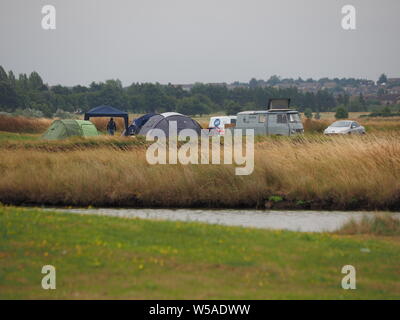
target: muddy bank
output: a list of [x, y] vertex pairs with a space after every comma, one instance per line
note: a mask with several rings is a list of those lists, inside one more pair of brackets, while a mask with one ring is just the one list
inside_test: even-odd
[[[340, 211], [321, 211], [301, 210], [297, 211], [277, 210], [219, 209], [221, 210], [187, 209], [120, 209], [100, 208], [96, 209], [92, 208], [66, 208], [62, 209], [56, 208], [46, 208], [45, 210], [83, 214], [110, 216], [124, 218], [136, 218], [158, 220], [164, 220], [190, 222], [197, 222], [233, 226], [251, 227], [252, 228], [287, 230], [305, 232], [331, 232], [337, 230], [350, 221], [360, 221], [365, 217], [372, 217], [376, 214], [367, 212], [357, 211], [346, 212]], [[400, 213], [394, 213], [393, 216], [400, 220]]]
[[13, 195], [3, 196], [0, 197], [0, 202], [6, 205], [25, 206], [50, 206], [62, 208], [67, 207], [74, 207], [79, 208], [83, 207], [106, 208], [134, 208], [146, 209], [150, 208], [159, 209], [214, 209], [218, 210], [225, 209], [243, 209], [266, 210], [310, 210], [315, 211], [319, 210], [334, 211], [390, 211], [395, 212], [400, 211], [400, 200], [389, 204], [384, 204], [370, 203], [366, 200], [353, 201], [348, 203], [343, 203], [337, 202], [333, 199], [309, 201], [297, 200], [285, 200], [273, 201], [269, 200], [256, 202], [238, 201], [233, 204], [222, 202], [218, 202], [218, 200], [207, 202], [199, 201], [187, 202], [183, 204], [178, 201], [173, 201], [169, 200], [166, 204], [161, 201], [163, 200], [147, 202], [133, 197], [116, 201], [109, 199], [100, 198], [94, 202], [80, 201], [67, 202], [57, 198], [55, 201], [35, 201], [31, 199], [24, 199], [18, 198]]

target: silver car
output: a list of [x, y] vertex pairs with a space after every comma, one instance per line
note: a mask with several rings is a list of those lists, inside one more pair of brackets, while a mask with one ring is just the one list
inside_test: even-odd
[[341, 120], [335, 122], [329, 126], [329, 127], [324, 130], [324, 134], [328, 135], [337, 134], [364, 134], [366, 133], [365, 128], [355, 121], [347, 120]]

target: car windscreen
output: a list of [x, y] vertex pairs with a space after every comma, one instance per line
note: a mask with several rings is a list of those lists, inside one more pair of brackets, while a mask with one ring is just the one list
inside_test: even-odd
[[290, 113], [289, 116], [289, 122], [292, 123], [300, 123], [301, 121], [299, 115], [300, 114], [294, 113]]
[[351, 121], [339, 121], [334, 123], [330, 126], [333, 127], [349, 127], [351, 123]]

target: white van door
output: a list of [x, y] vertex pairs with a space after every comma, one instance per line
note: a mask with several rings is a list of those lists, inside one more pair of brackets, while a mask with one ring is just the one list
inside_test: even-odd
[[268, 119], [268, 134], [273, 135], [283, 135], [287, 136], [290, 133], [288, 121], [287, 114], [281, 113], [283, 114], [276, 113], [278, 114], [269, 114]]

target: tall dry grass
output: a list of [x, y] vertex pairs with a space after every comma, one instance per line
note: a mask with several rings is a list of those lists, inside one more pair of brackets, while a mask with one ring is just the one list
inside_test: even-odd
[[4, 115], [0, 115], [0, 131], [14, 132], [19, 133], [42, 133], [49, 127], [52, 122], [52, 119], [40, 118], [28, 118], [19, 116], [15, 117], [12, 117]]
[[388, 118], [378, 117], [375, 117], [371, 118], [365, 118], [359, 119], [359, 122], [366, 128], [367, 132], [371, 133], [375, 133], [383, 131], [400, 131], [400, 117], [392, 117]]
[[[42, 133], [46, 131], [53, 121], [53, 119], [41, 118], [28, 118], [20, 116], [14, 117], [4, 115], [0, 115], [0, 131], [12, 132], [21, 133]], [[100, 131], [106, 132], [107, 124], [110, 118], [106, 117], [102, 117], [98, 118], [91, 118], [90, 121], [95, 124], [96, 128]], [[122, 118], [114, 118], [117, 126], [117, 133], [121, 133], [125, 128], [124, 122]]]
[[[366, 128], [367, 133], [374, 133], [394, 131], [400, 131], [400, 117], [386, 118], [381, 118], [376, 117], [372, 118], [367, 118], [353, 119], [357, 121]], [[333, 119], [319, 119], [321, 120], [313, 119], [303, 119], [303, 125], [306, 133], [321, 133], [330, 125], [337, 120]]]
[[[84, 137], [71, 137], [67, 139], [59, 140], [50, 140], [34, 139], [8, 139], [6, 134], [0, 132], [0, 138], [5, 137], [4, 139], [0, 139], [0, 152], [3, 150], [30, 150], [52, 152], [81, 151], [102, 148], [127, 150], [143, 148], [151, 144], [151, 142], [147, 142], [144, 136], [125, 137], [121, 137], [117, 135], [113, 136], [103, 135], [88, 138]], [[20, 135], [23, 137], [30, 137], [26, 135]]]
[[235, 176], [233, 165], [148, 165], [145, 156], [146, 148], [131, 149], [127, 151], [104, 147], [84, 151], [52, 152], [37, 150], [2, 150], [0, 162], [0, 201], [8, 203], [27, 203], [61, 205], [131, 206], [196, 207], [238, 207], [242, 206], [263, 208], [271, 196], [279, 196], [280, 201], [277, 205], [296, 208], [319, 208], [352, 209], [358, 208], [375, 209], [400, 209], [400, 142], [397, 135], [388, 135], [382, 136], [354, 136], [321, 138], [314, 136], [291, 139], [269, 139], [256, 144], [254, 173], [249, 176]]
[[[108, 117], [101, 117], [97, 118], [90, 118], [90, 120], [96, 127], [99, 131], [101, 131], [105, 132], [107, 129], [107, 123], [109, 122], [110, 118]], [[121, 118], [115, 118], [116, 117], [113, 118], [116, 123], [117, 129], [117, 133], [121, 133], [125, 128], [124, 120]]]
[[332, 122], [328, 120], [304, 119], [303, 121], [304, 131], [307, 133], [322, 133], [331, 123]]
[[339, 234], [368, 234], [390, 236], [400, 236], [400, 219], [397, 218], [389, 214], [378, 214], [372, 217], [364, 217], [360, 220], [353, 219], [348, 222], [335, 232]]

